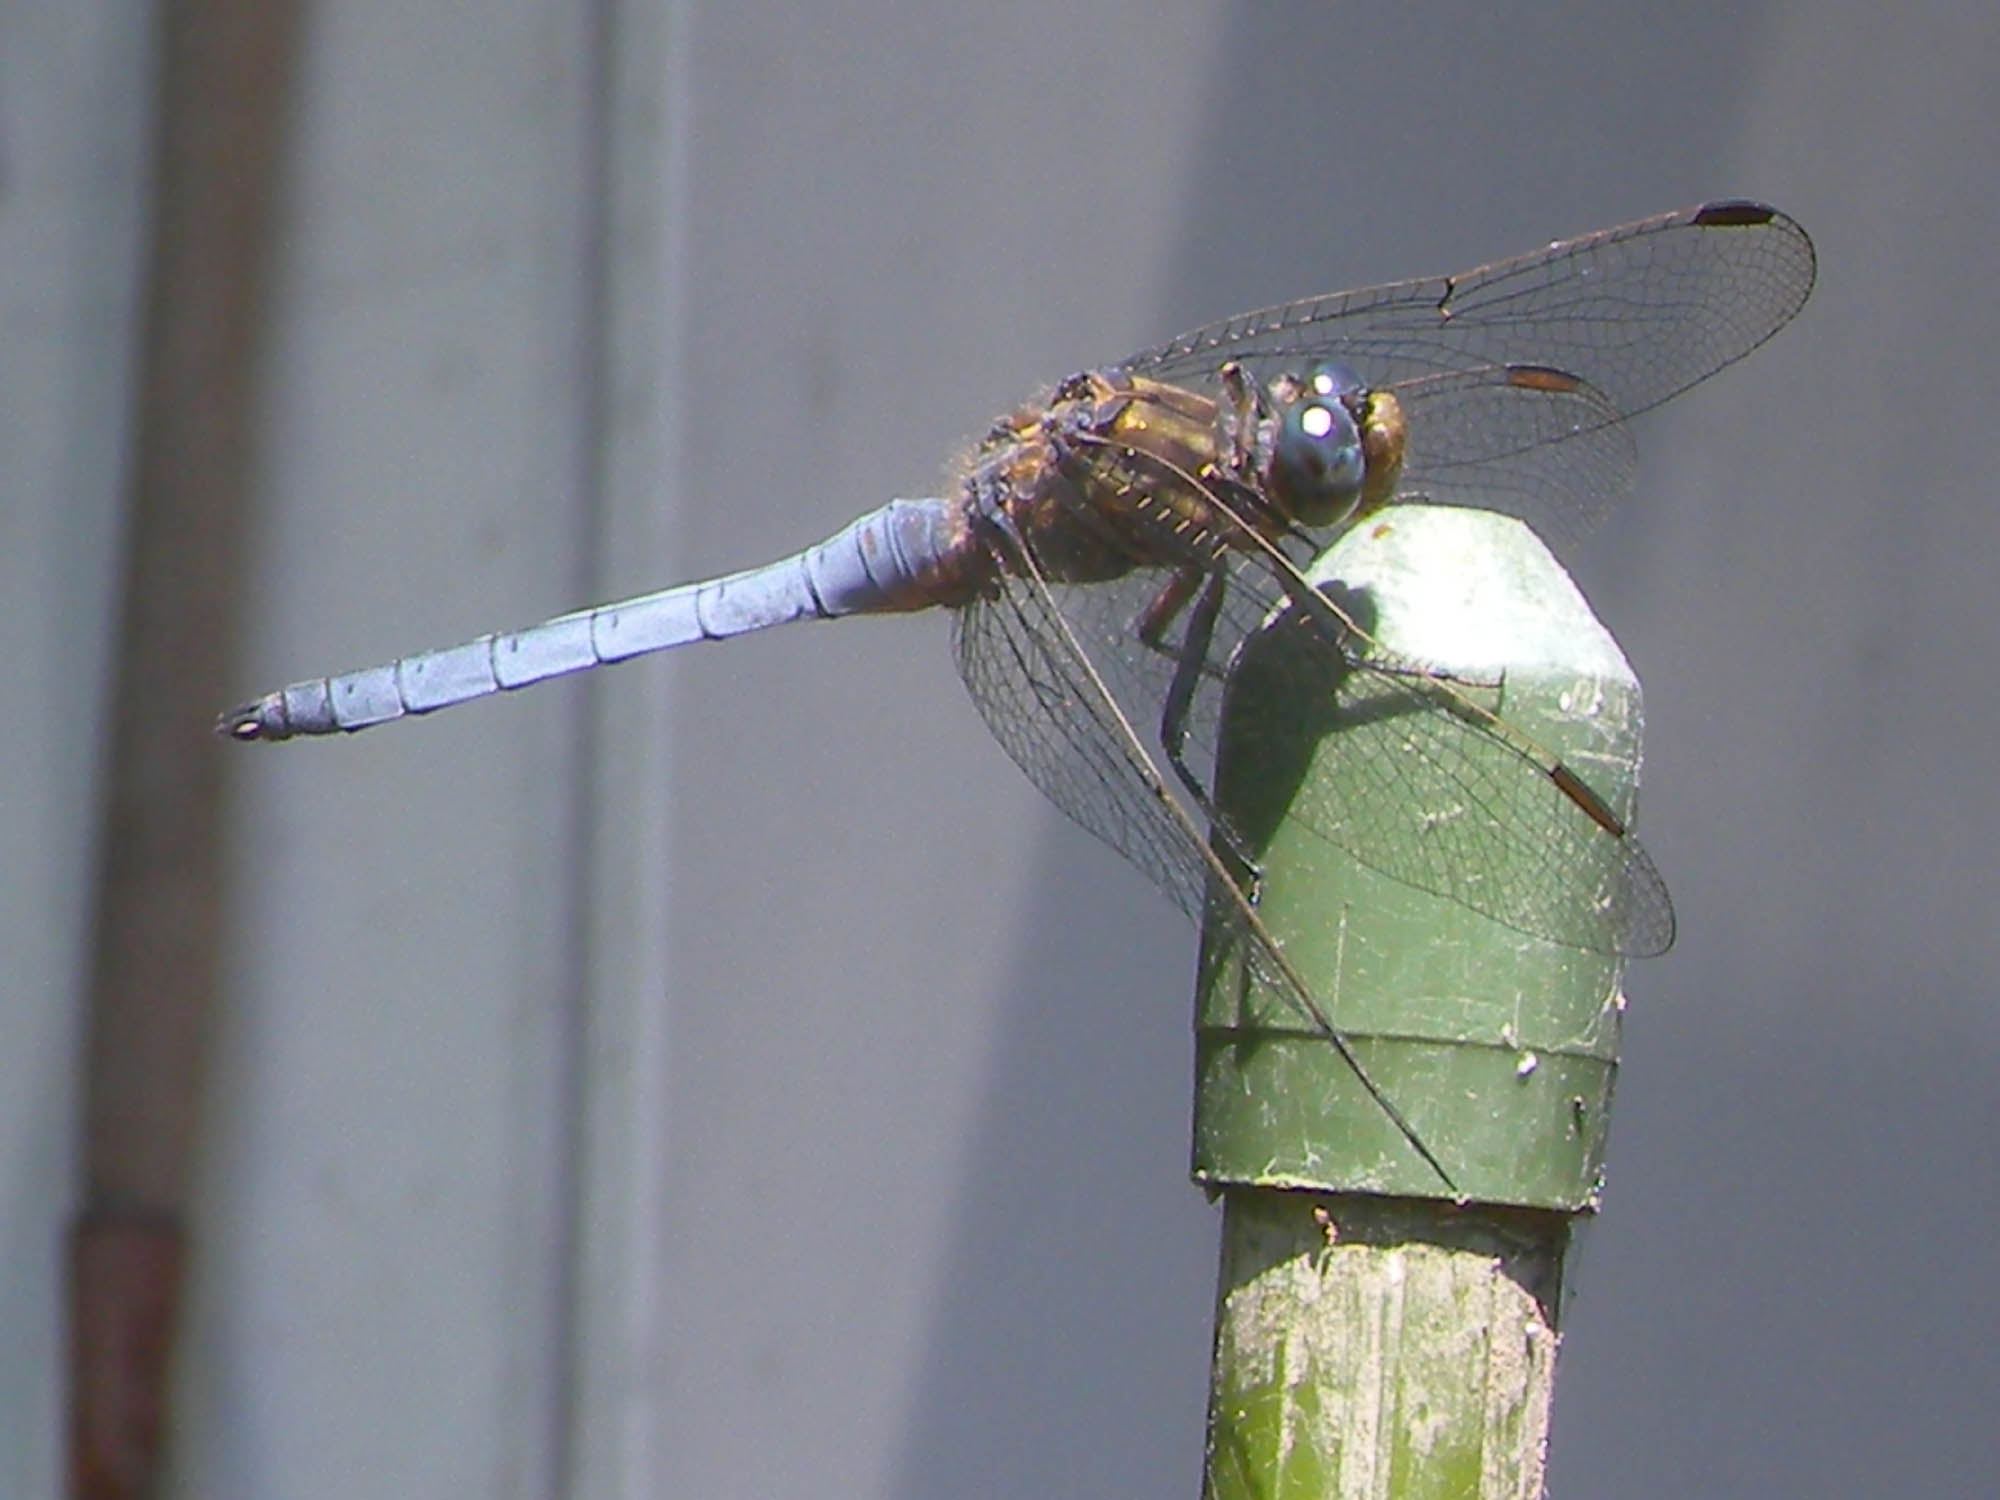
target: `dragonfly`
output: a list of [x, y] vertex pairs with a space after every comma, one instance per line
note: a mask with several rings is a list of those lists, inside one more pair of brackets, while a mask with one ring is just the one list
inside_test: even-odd
[[1637, 459], [1627, 423], [1761, 346], [1801, 309], [1816, 276], [1813, 244], [1797, 222], [1766, 204], [1728, 199], [1601, 230], [1456, 275], [1419, 278], [1299, 300], [1227, 318], [1063, 382], [995, 422], [941, 497], [894, 500], [783, 560], [277, 690], [220, 716], [218, 732], [248, 742], [352, 732], [641, 655], [802, 620], [943, 608], [952, 614], [956, 667], [999, 745], [1062, 811], [1129, 860], [1196, 922], [1221, 923], [1256, 975], [1334, 1047], [1410, 1145], [1449, 1186], [1450, 1175], [1366, 1072], [1324, 1005], [1257, 917], [1255, 851], [1212, 797], [1222, 697], [1230, 665], [1251, 633], [1280, 613], [1300, 618], [1340, 692], [1401, 724], [1394, 762], [1320, 779], [1292, 815], [1350, 858], [1537, 939], [1592, 953], [1641, 958], [1671, 945], [1675, 920], [1665, 881], [1630, 829], [1583, 777], [1424, 662], [1399, 661], [1376, 644], [1338, 593], [1308, 583], [1305, 565], [1346, 528], [1397, 503], [1465, 504], [1511, 513], [1559, 539], [1576, 536], [1631, 485]]

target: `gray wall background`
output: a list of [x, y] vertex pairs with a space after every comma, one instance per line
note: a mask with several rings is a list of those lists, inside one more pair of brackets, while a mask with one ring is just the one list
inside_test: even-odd
[[[2000, 330], [1989, 283], [2000, 22], [1987, 6], [1531, 7], [704, 5], [328, 1], [309, 25], [267, 385], [266, 505], [243, 595], [245, 692], [789, 551], [887, 496], [934, 489], [954, 448], [1039, 384], [1241, 305], [1475, 262], [1705, 196], [1767, 197], [1815, 233], [1822, 281], [1801, 322], [1751, 362], [1645, 423], [1640, 490], [1580, 559], [1579, 578], [1647, 683], [1651, 735], [1644, 831], [1680, 904], [1681, 945], [1635, 971], [1608, 1199], [1568, 1315], [1550, 1488], [1559, 1497], [1982, 1494], [1995, 1472], [1996, 1065], [1995, 524], [1987, 450]], [[173, 1493], [193, 1497], [1192, 1495], [1198, 1482], [1215, 1219], [1185, 1176], [1192, 938], [1138, 878], [1043, 806], [989, 741], [949, 669], [944, 621], [911, 619], [779, 633], [328, 745], [239, 752], [232, 984], [219, 1027]], [[30, 4], [0, 13], [0, 566], [6, 1043], [0, 1061], [0, 1493], [53, 1495], [59, 1450], [57, 1248], [70, 1190], [96, 750], [86, 730], [105, 681], [145, 162], [148, 31], [127, 6]]]

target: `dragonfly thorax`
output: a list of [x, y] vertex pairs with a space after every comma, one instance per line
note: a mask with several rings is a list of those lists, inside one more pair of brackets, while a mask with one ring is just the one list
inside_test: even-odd
[[1370, 389], [1343, 366], [1324, 362], [1259, 388], [1234, 364], [1221, 371], [1222, 399], [1113, 368], [1071, 377], [1047, 399], [995, 424], [966, 474], [968, 510], [1028, 541], [1047, 580], [1065, 583], [1103, 582], [1143, 568], [1204, 570], [1226, 554], [1281, 540], [1301, 529], [1328, 530], [1388, 503], [1401, 473], [1405, 431], [1402, 409], [1393, 393]]
[[1049, 400], [995, 424], [967, 472], [964, 497], [974, 513], [1026, 540], [1039, 570], [1051, 582], [1086, 583], [1118, 579], [1138, 569], [1204, 567], [1249, 542], [1252, 528], [1270, 537], [1283, 536], [1288, 524], [1245, 486], [1251, 474], [1214, 400], [1194, 390], [1133, 377], [1113, 368], [1072, 377]]

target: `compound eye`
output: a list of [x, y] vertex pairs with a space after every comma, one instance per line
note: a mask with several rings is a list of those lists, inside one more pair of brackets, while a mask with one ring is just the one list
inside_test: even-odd
[[1328, 526], [1347, 519], [1358, 503], [1367, 469], [1362, 440], [1354, 418], [1341, 398], [1346, 392], [1320, 388], [1325, 366], [1308, 377], [1309, 392], [1283, 411], [1273, 447], [1268, 480], [1274, 496], [1293, 519], [1308, 526]]

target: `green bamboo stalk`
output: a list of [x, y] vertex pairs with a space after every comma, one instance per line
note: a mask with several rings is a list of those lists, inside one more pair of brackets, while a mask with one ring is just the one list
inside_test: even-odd
[[1433, 1200], [1235, 1188], [1225, 1198], [1205, 1495], [1212, 1500], [1390, 1496], [1400, 1500], [1539, 1500], [1558, 1339], [1556, 1325], [1569, 1216], [1526, 1209], [1455, 1207]]
[[[1622, 1012], [1620, 962], [1515, 932], [1461, 904], [1383, 876], [1286, 814], [1325, 777], [1356, 777], [1406, 751], [1398, 715], [1302, 713], [1300, 673], [1280, 660], [1268, 671], [1254, 640], [1238, 667], [1222, 736], [1218, 800], [1251, 835], [1260, 871], [1258, 910], [1370, 1075], [1452, 1176], [1448, 1186], [1401, 1135], [1336, 1051], [1248, 969], [1221, 930], [1209, 932], [1197, 1020], [1194, 1177], [1225, 1199], [1206, 1484], [1208, 1500], [1350, 1495], [1378, 1500], [1534, 1500], [1541, 1493], [1565, 1255], [1574, 1222], [1597, 1207]], [[1583, 774], [1621, 817], [1634, 805], [1641, 707], [1629, 666], [1558, 565], [1524, 525], [1486, 512], [1406, 507], [1344, 536], [1313, 573], [1369, 600], [1374, 634], [1394, 653], [1452, 671], [1497, 712]], [[1405, 837], [1427, 837], [1422, 820], [1405, 820]], [[1511, 872], [1499, 863], [1481, 878], [1505, 882]]]

